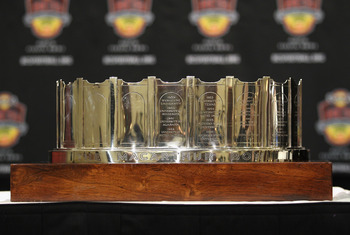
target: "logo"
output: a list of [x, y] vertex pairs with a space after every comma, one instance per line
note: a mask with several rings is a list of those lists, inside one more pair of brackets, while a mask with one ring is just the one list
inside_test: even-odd
[[192, 11], [189, 16], [189, 19], [191, 23], [197, 26], [199, 31], [203, 36], [212, 38], [225, 36], [224, 35], [228, 32], [231, 25], [236, 23], [239, 17], [236, 11], [236, 0], [192, 0]]
[[108, 25], [113, 26], [116, 34], [123, 38], [134, 38], [138, 37], [144, 33], [145, 28], [153, 22], [154, 16], [150, 11], [152, 3], [152, 0], [108, 0], [108, 4], [109, 12], [106, 16], [106, 21]]
[[315, 24], [319, 23], [323, 20], [324, 16], [321, 10], [321, 0], [277, 0], [278, 8], [275, 14], [275, 20], [283, 25], [285, 31], [289, 34], [293, 36], [305, 36], [309, 34], [314, 30]]
[[316, 125], [316, 128], [319, 133], [325, 136], [326, 141], [331, 145], [336, 146], [345, 146], [350, 144], [350, 94], [348, 90], [342, 89], [338, 89], [326, 94], [326, 99], [318, 104], [318, 108], [319, 120]]
[[28, 127], [25, 122], [26, 114], [26, 106], [18, 101], [17, 97], [8, 92], [0, 92], [0, 148], [8, 148], [14, 146], [18, 141], [20, 136], [26, 134]]
[[31, 28], [33, 34], [37, 37], [41, 39], [52, 39], [56, 37], [61, 33], [62, 29], [70, 23], [71, 19], [70, 15], [68, 13], [69, 4], [69, 0], [26, 0], [26, 13], [24, 17], [24, 24]]

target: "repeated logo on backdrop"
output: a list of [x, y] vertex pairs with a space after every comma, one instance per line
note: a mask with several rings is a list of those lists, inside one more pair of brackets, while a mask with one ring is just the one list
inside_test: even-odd
[[108, 45], [107, 50], [109, 54], [102, 56], [102, 64], [107, 66], [116, 65], [154, 65], [156, 62], [156, 56], [152, 54], [149, 54], [149, 45], [141, 43], [138, 39], [140, 36], [144, 34], [146, 27], [151, 25], [154, 19], [154, 15], [151, 11], [152, 4], [152, 0], [108, 0], [108, 7], [109, 11], [106, 16], [106, 23], [113, 27], [115, 33], [120, 38], [116, 44]]
[[[321, 152], [319, 155], [319, 159], [323, 160], [340, 161], [346, 161], [350, 160], [350, 151], [347, 146], [350, 145], [350, 94], [348, 90], [344, 89], [337, 89], [333, 91], [326, 94], [325, 100], [319, 103], [318, 108], [319, 120], [316, 124], [316, 129], [319, 134], [323, 135], [326, 141], [331, 147], [328, 152]], [[335, 170], [342, 171], [340, 167], [346, 167], [345, 171], [349, 170], [347, 165], [339, 165], [335, 164], [334, 167]]]
[[324, 14], [321, 8], [322, 0], [277, 0], [277, 9], [275, 12], [275, 21], [283, 26], [284, 31], [290, 36], [286, 42], [279, 42], [276, 47], [279, 52], [271, 54], [271, 62], [275, 64], [279, 64], [302, 63], [307, 64], [326, 63], [326, 55], [319, 50], [319, 43], [310, 41], [307, 36], [314, 32], [316, 25], [321, 23], [324, 18]]
[[319, 103], [318, 110], [319, 116], [319, 120], [317, 124], [317, 130], [320, 134], [324, 135], [326, 140], [330, 145], [335, 146], [346, 146], [350, 144], [350, 94], [347, 90], [343, 89], [338, 89], [327, 94], [325, 100]]
[[118, 36], [125, 38], [134, 38], [140, 36], [144, 31], [146, 26], [152, 23], [154, 16], [150, 11], [152, 3], [152, 0], [125, 0], [121, 1], [115, 0], [109, 0], [108, 3], [109, 12], [106, 17], [106, 20], [109, 25], [113, 26], [115, 31]]
[[316, 24], [320, 23], [323, 19], [323, 13], [321, 10], [321, 0], [278, 0], [278, 9], [275, 15], [276, 21], [282, 24], [285, 31], [289, 34], [293, 36], [304, 36], [309, 34], [313, 31]]
[[34, 45], [25, 45], [25, 55], [20, 56], [19, 63], [22, 66], [72, 66], [74, 61], [72, 55], [66, 55], [66, 46], [57, 44], [55, 40], [62, 32], [63, 28], [69, 25], [71, 21], [71, 17], [68, 13], [69, 4], [69, 0], [25, 0], [26, 13], [25, 14], [23, 20], [24, 25], [31, 28], [32, 33], [37, 39]]
[[192, 0], [192, 11], [189, 16], [190, 22], [198, 27], [199, 32], [206, 37], [221, 37], [227, 33], [232, 24], [236, 23], [238, 20], [238, 14], [235, 9], [236, 9], [236, 0], [210, 0], [212, 1], [204, 0]]
[[54, 0], [50, 1], [44, 0], [26, 0], [26, 13], [24, 17], [24, 22], [26, 26], [30, 27], [34, 35], [39, 38], [47, 39], [51, 39], [57, 37], [61, 32], [64, 27], [69, 24], [71, 19], [68, 11], [69, 0]]
[[8, 92], [1, 92], [0, 95], [0, 148], [8, 148], [13, 146], [18, 143], [19, 138], [27, 132], [27, 124], [25, 123], [26, 113], [26, 106], [18, 101], [17, 97]]
[[204, 37], [200, 43], [195, 43], [191, 45], [191, 54], [185, 55], [185, 62], [189, 65], [223, 65], [238, 64], [241, 62], [241, 58], [239, 54], [233, 53], [234, 47], [231, 41], [226, 42], [222, 37], [229, 33], [232, 25], [238, 22], [239, 15], [236, 10], [237, 0], [192, 0], [192, 11], [189, 15], [189, 19], [190, 23], [198, 28], [198, 32]]
[[28, 127], [25, 121], [26, 117], [26, 106], [18, 101], [18, 98], [14, 95], [8, 92], [0, 92], [0, 164], [0, 174], [8, 174], [10, 170], [10, 163], [15, 162], [20, 162], [23, 158], [21, 154], [16, 153], [15, 154], [11, 148], [15, 146], [19, 141], [20, 137], [27, 133]]

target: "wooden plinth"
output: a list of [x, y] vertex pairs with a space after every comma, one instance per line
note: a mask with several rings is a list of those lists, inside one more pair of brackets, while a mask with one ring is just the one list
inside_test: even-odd
[[244, 163], [222, 164], [114, 164], [11, 164], [11, 201], [17, 201], [159, 201], [255, 201], [278, 200], [332, 200], [332, 168], [331, 163], [321, 163], [306, 162], [302, 163]]

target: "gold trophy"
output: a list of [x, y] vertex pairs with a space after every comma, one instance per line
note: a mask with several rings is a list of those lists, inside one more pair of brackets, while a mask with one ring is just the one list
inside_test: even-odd
[[61, 80], [57, 82], [57, 148], [51, 152], [51, 162], [56, 163], [144, 163], [239, 162], [281, 162], [308, 161], [308, 150], [302, 147], [301, 104], [301, 97], [302, 82], [289, 79], [281, 84], [268, 77], [264, 77], [254, 82], [244, 82], [230, 75], [215, 82], [205, 82], [191, 75], [177, 82], [165, 82], [155, 77], [149, 77], [139, 82], [126, 82], [113, 76], [101, 83], [91, 83], [81, 78], [67, 84]]

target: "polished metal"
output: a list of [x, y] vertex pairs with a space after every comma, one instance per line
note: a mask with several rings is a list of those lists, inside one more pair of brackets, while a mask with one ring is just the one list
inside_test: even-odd
[[57, 148], [51, 152], [52, 162], [82, 163], [163, 163], [212, 162], [263, 162], [308, 161], [308, 150], [302, 147], [301, 104], [301, 80], [296, 82], [290, 79], [280, 84], [269, 77], [264, 77], [254, 82], [244, 82], [230, 75], [215, 82], [205, 82], [191, 75], [177, 82], [165, 82], [155, 77], [149, 77], [139, 82], [126, 82], [113, 76], [101, 83], [91, 83], [81, 78], [67, 84], [61, 80], [57, 82]]

